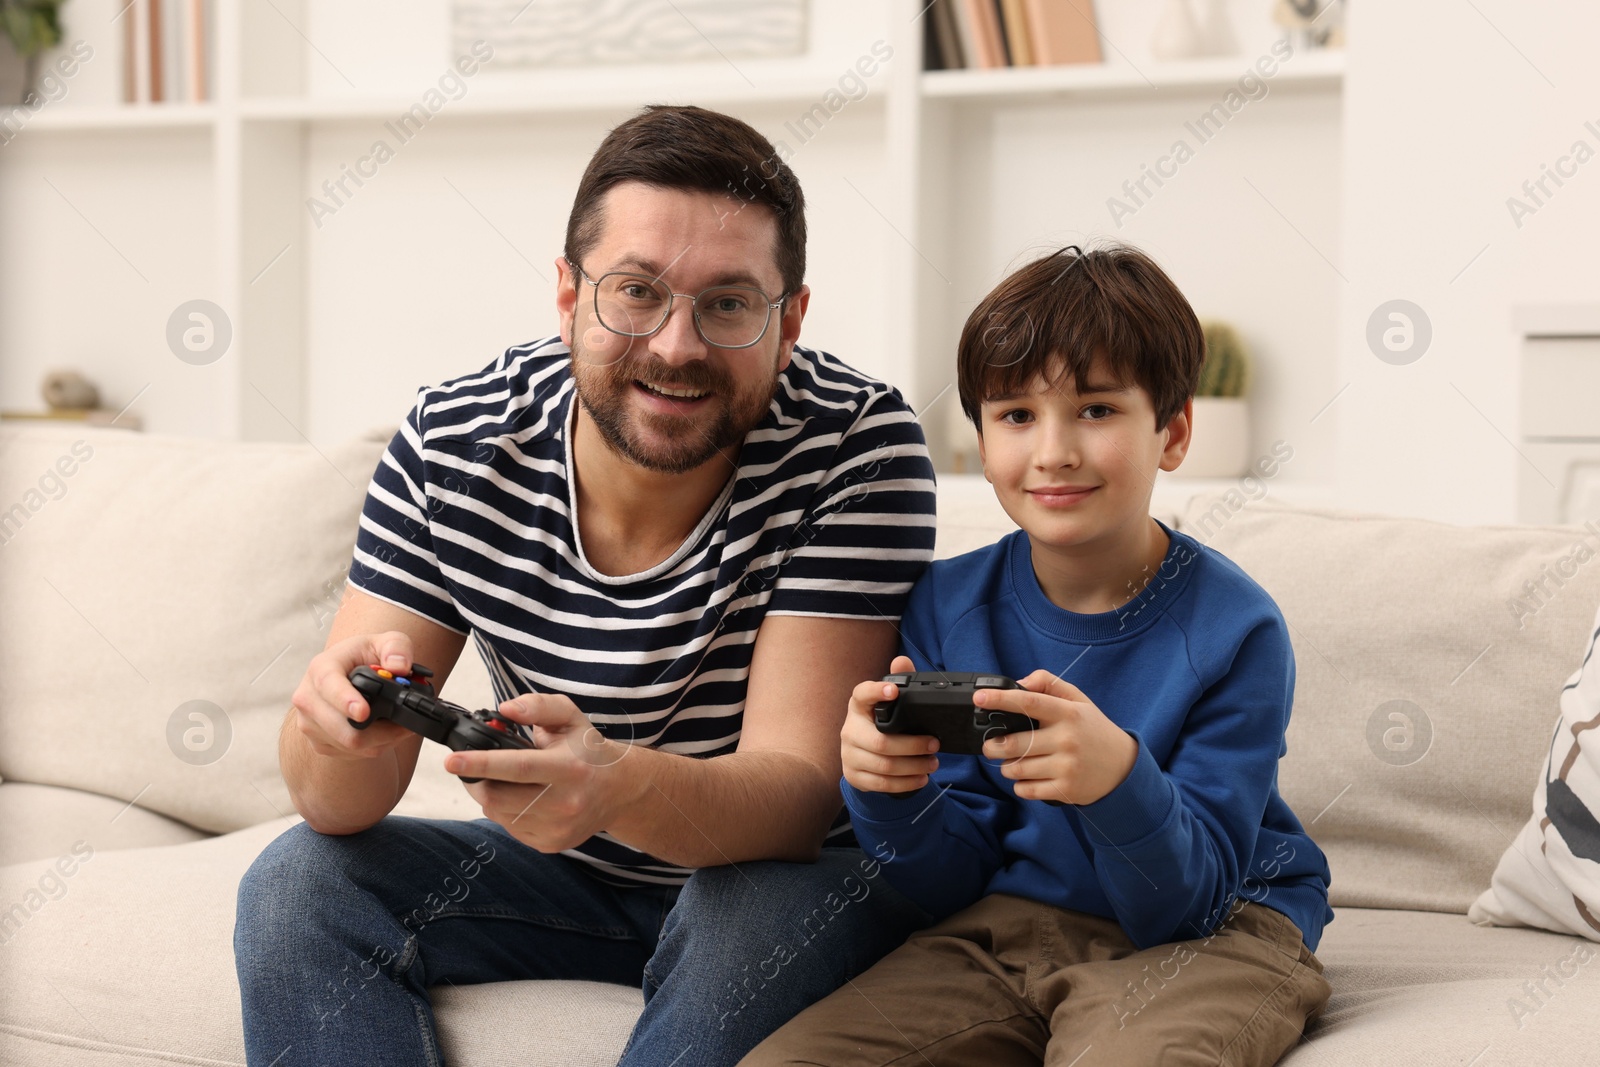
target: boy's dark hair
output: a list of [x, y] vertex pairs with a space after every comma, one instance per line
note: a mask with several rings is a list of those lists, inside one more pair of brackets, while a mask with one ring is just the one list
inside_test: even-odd
[[1074, 244], [1028, 264], [1004, 279], [971, 313], [963, 329], [958, 348], [958, 389], [963, 410], [981, 432], [980, 409], [984, 399], [1024, 392], [1038, 376], [1058, 387], [1070, 373], [1077, 391], [1084, 391], [1094, 359], [1101, 355], [1116, 386], [1138, 385], [1151, 397], [1158, 432], [1177, 414], [1194, 391], [1206, 351], [1202, 330], [1191, 306], [1168, 276], [1146, 254], [1124, 244], [1084, 250]]
[[601, 200], [608, 190], [621, 182], [636, 181], [662, 188], [724, 193], [736, 200], [735, 213], [749, 203], [763, 203], [775, 212], [777, 224], [776, 261], [786, 296], [795, 292], [804, 281], [806, 248], [804, 198], [798, 179], [766, 138], [742, 120], [695, 106], [651, 105], [611, 130], [593, 155], [579, 183], [566, 231], [564, 255], [576, 267], [599, 239], [603, 221]]

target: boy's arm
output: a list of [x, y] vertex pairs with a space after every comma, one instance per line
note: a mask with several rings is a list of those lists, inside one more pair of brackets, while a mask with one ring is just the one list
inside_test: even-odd
[[1276, 619], [1259, 624], [1244, 637], [1224, 675], [1210, 686], [1191, 709], [1165, 768], [1159, 766], [1142, 743], [1128, 776], [1100, 800], [1078, 806], [1093, 848], [1096, 876], [1126, 933], [1140, 948], [1204, 934], [1224, 918], [1247, 875], [1283, 750], [1294, 685], [1294, 663], [1285, 623]]
[[[1001, 864], [1000, 824], [1009, 818], [1014, 801], [986, 778], [976, 756], [939, 756], [939, 766], [920, 789], [898, 794], [860, 789], [842, 779], [841, 790], [857, 837], [865, 851], [881, 860], [890, 884], [939, 919], [953, 913], [981, 898]], [[912, 591], [901, 622], [902, 649], [916, 670], [946, 670], [935, 620], [935, 568], [930, 568]]]
[[954, 755], [945, 758], [927, 786], [906, 795], [861, 791], [846, 782], [840, 784], [857, 838], [866, 852], [880, 860], [891, 885], [939, 920], [975, 902], [986, 893], [989, 882], [1002, 864], [998, 821], [1009, 817], [1009, 804], [984, 777], [977, 756]]

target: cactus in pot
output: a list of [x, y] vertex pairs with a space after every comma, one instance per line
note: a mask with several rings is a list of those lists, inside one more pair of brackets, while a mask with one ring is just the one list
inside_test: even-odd
[[1214, 478], [1237, 477], [1249, 467], [1249, 411], [1244, 396], [1250, 384], [1250, 362], [1248, 353], [1237, 330], [1228, 323], [1212, 320], [1202, 322], [1206, 351], [1193, 401], [1193, 432], [1188, 454], [1176, 473], [1181, 476]]
[[1195, 394], [1198, 397], [1243, 397], [1248, 389], [1250, 373], [1249, 356], [1235, 328], [1226, 322], [1211, 320], [1202, 323], [1206, 352]]

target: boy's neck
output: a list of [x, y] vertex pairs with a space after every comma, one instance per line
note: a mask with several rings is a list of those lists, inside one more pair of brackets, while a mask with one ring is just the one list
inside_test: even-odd
[[1094, 614], [1117, 610], [1134, 599], [1154, 577], [1170, 546], [1170, 537], [1152, 517], [1146, 515], [1134, 520], [1129, 528], [1110, 531], [1093, 544], [1061, 548], [1030, 539], [1033, 571], [1043, 594], [1056, 606], [1075, 613]]

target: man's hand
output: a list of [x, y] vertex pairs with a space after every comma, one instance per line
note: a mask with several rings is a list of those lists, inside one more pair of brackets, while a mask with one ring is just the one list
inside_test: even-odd
[[[856, 789], [868, 792], [905, 793], [919, 789], [929, 781], [931, 773], [937, 768], [937, 741], [930, 736], [883, 734], [875, 726], [873, 708], [878, 701], [896, 699], [898, 686], [880, 681], [863, 681], [853, 689], [841, 735], [841, 757], [844, 779]], [[909, 673], [915, 669], [909, 657], [899, 656], [892, 662], [889, 673]]]
[[620, 766], [635, 747], [604, 737], [566, 695], [527, 694], [498, 705], [502, 716], [530, 727], [537, 749], [455, 752], [444, 763], [449, 772], [485, 780], [464, 785], [488, 818], [501, 825], [522, 842], [542, 852], [553, 853], [575, 847], [599, 831], [607, 829], [618, 812], [641, 797], [649, 784]]
[[1109, 719], [1092, 701], [1073, 685], [1042, 669], [1020, 680], [1021, 690], [978, 690], [973, 702], [981, 708], [1024, 713], [1041, 723], [1038, 729], [992, 738], [984, 743], [984, 756], [1003, 760], [1000, 773], [1016, 782], [1017, 797], [1081, 805], [1100, 800], [1126, 779], [1138, 755], [1138, 742]]
[[374, 722], [365, 731], [351, 727], [348, 720], [365, 721], [371, 714], [364, 696], [348, 681], [349, 672], [358, 666], [376, 664], [401, 673], [411, 669], [413, 640], [401, 630], [350, 637], [332, 644], [312, 659], [292, 698], [294, 723], [317, 755], [342, 760], [377, 758], [398, 743], [416, 735], [389, 721]]

